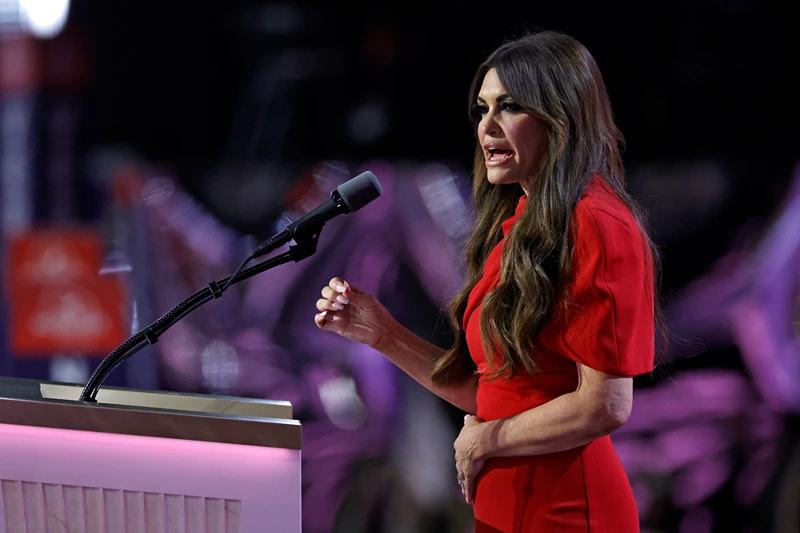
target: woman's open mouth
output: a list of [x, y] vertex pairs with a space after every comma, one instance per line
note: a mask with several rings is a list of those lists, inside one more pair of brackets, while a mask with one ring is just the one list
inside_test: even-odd
[[492, 148], [488, 150], [488, 156], [486, 159], [486, 166], [496, 166], [501, 165], [513, 158], [514, 154], [512, 150]]

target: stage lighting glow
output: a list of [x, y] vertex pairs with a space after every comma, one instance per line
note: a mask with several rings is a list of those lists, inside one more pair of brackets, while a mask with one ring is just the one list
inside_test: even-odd
[[70, 0], [20, 0], [21, 13], [28, 30], [35, 36], [41, 38], [50, 38], [60, 33], [66, 22], [70, 4]]

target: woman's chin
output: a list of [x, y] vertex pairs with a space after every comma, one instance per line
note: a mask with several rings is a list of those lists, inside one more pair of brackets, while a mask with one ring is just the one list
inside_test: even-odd
[[487, 168], [487, 180], [494, 185], [505, 185], [517, 183], [521, 180], [512, 173], [505, 169], [493, 168]]

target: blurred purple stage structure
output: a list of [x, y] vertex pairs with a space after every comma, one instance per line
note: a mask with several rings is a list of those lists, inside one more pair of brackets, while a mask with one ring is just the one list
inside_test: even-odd
[[[795, 484], [800, 471], [778, 472], [785, 417], [800, 414], [800, 347], [797, 329], [800, 277], [800, 169], [798, 165], [784, 205], [754, 250], [734, 250], [718, 261], [708, 274], [687, 286], [665, 310], [672, 341], [664, 372], [670, 373], [670, 361], [697, 356], [714, 349], [738, 348], [745, 371], [710, 368], [683, 372], [659, 385], [637, 390], [633, 412], [627, 423], [614, 435], [615, 446], [633, 482], [644, 524], [658, 509], [658, 499], [666, 497], [674, 507], [685, 511], [679, 533], [705, 533], [713, 531], [714, 520], [705, 502], [735, 475], [733, 497], [738, 509], [752, 507], [772, 481], [778, 485]], [[800, 529], [799, 499], [779, 500], [772, 519], [786, 532]]]
[[[402, 296], [404, 276], [411, 274], [433, 314], [448, 302], [462, 280], [458, 259], [471, 224], [464, 178], [444, 164], [404, 165], [376, 161], [358, 170], [331, 162], [315, 166], [312, 183], [276, 224], [275, 232], [323, 201], [336, 186], [362, 170], [372, 170], [383, 184], [384, 196], [355, 214], [330, 221], [322, 232], [317, 253], [301, 263], [285, 265], [230, 288], [222, 299], [206, 305], [173, 327], [155, 347], [159, 355], [163, 386], [180, 391], [201, 391], [290, 401], [303, 427], [304, 532], [332, 532], [337, 512], [346, 514], [346, 499], [362, 477], [361, 500], [349, 505], [366, 509], [351, 514], [371, 513], [403, 485], [419, 507], [433, 509], [450, 499], [450, 449], [454, 436], [434, 399], [409, 399], [418, 392], [384, 358], [371, 349], [318, 330], [313, 321], [319, 291], [334, 276], [342, 276], [364, 290], [380, 296], [389, 309], [399, 316], [409, 315], [413, 297]], [[153, 177], [143, 182], [141, 210], [150, 240], [150, 286], [155, 314], [160, 314], [210, 280], [228, 275], [254, 244], [218, 223], [168, 177]], [[403, 461], [419, 461], [419, 468], [389, 469], [391, 476], [404, 476], [405, 484], [386, 476], [386, 466], [370, 467], [371, 461], [384, 465], [394, 453]], [[416, 427], [399, 439], [400, 428], [421, 425], [427, 435], [415, 439]], [[414, 424], [406, 422], [405, 402], [414, 402]], [[342, 530], [359, 530], [344, 516], [335, 521]], [[408, 451], [424, 460], [407, 458]]]

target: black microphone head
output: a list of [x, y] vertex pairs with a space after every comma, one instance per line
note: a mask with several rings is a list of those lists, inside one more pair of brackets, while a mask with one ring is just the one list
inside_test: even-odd
[[379, 197], [383, 193], [382, 188], [376, 176], [371, 171], [366, 171], [339, 186], [336, 190], [344, 201], [350, 213], [358, 210]]

